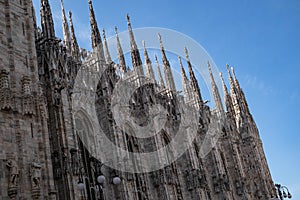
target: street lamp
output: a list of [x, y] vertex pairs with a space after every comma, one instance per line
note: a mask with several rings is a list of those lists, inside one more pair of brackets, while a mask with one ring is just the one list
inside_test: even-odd
[[279, 195], [279, 199], [282, 200], [285, 198], [287, 198], [291, 199], [292, 197], [292, 196], [287, 187], [285, 186], [280, 185], [282, 184], [275, 184], [276, 193], [277, 199]]
[[[88, 198], [97, 199], [103, 199], [103, 193], [102, 186], [104, 183], [106, 178], [105, 177], [102, 173], [101, 168], [104, 164], [102, 162], [93, 157], [89, 157], [87, 160], [88, 164], [87, 166], [89, 166], [87, 170], [83, 167], [82, 166], [79, 170], [79, 180], [77, 185], [77, 189], [81, 192], [83, 192], [86, 188], [85, 184], [83, 181], [83, 177], [87, 178], [87, 183], [86, 181], [87, 186]], [[86, 170], [87, 176], [83, 176], [84, 172], [84, 168]], [[98, 197], [94, 196], [99, 192], [100, 197]], [[88, 173], [92, 172], [94, 175]], [[91, 182], [89, 181], [94, 180]]]
[[121, 182], [121, 178], [117, 176], [115, 176], [112, 181], [114, 185], [119, 185]]
[[83, 181], [79, 181], [77, 187], [79, 191], [83, 191], [85, 189], [85, 185], [84, 185]]
[[103, 184], [105, 181], [105, 176], [104, 175], [100, 175], [97, 177], [97, 181], [99, 184]]

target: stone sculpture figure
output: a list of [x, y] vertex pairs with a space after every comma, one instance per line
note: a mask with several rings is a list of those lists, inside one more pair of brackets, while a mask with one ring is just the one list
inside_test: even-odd
[[9, 169], [10, 172], [9, 187], [16, 187], [17, 185], [18, 178], [19, 174], [19, 169], [17, 164], [15, 160], [8, 160], [6, 165]]
[[39, 189], [40, 187], [41, 170], [41, 165], [39, 163], [33, 162], [32, 161], [31, 169], [31, 173], [32, 187], [36, 189]]

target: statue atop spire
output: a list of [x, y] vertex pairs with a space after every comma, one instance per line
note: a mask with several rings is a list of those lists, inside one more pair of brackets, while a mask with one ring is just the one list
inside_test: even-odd
[[198, 82], [193, 71], [189, 56], [189, 54], [187, 48], [185, 47], [184, 49], [185, 51], [188, 67], [189, 72], [190, 76], [190, 82], [192, 90], [193, 91], [195, 96], [196, 96], [196, 99], [198, 102], [200, 108], [203, 104], [202, 96], [201, 95], [200, 88], [198, 84]]
[[182, 85], [185, 98], [186, 102], [189, 102], [191, 99], [191, 95], [190, 97], [191, 93], [189, 83], [189, 81], [186, 74], [185, 70], [183, 66], [182, 61], [180, 56], [178, 56], [178, 59], [180, 64], [182, 79]]
[[144, 52], [144, 57], [145, 61], [144, 63], [146, 71], [146, 76], [148, 76], [150, 78], [155, 81], [154, 71], [153, 70], [152, 63], [150, 59], [146, 48], [145, 42], [143, 39], [142, 44], [143, 42]]
[[120, 68], [125, 72], [127, 71], [125, 59], [123, 51], [121, 45], [118, 33], [118, 30], [116, 26], [115, 27], [115, 31], [117, 42], [118, 57], [119, 63]]
[[103, 37], [104, 43], [105, 55], [106, 61], [107, 63], [111, 63], [112, 61], [109, 50], [106, 38], [105, 30], [103, 28]]
[[213, 95], [216, 108], [219, 113], [223, 113], [224, 111], [223, 105], [222, 102], [218, 88], [215, 82], [211, 68], [209, 61], [208, 64], [207, 62], [208, 68], [210, 75], [211, 82]]
[[234, 86], [235, 86], [238, 97], [241, 102], [241, 107], [243, 112], [247, 115], [251, 115], [250, 112], [246, 98], [242, 89], [240, 86], [240, 85], [236, 76], [235, 71], [233, 67], [231, 67], [231, 69], [234, 79]]
[[[224, 99], [227, 111], [228, 112], [230, 113], [234, 112], [234, 111], [231, 98], [229, 92], [228, 94], [228, 90], [227, 87], [223, 78], [222, 72], [220, 72], [220, 76], [222, 83], [224, 94]], [[234, 114], [233, 115], [234, 117]]]
[[160, 47], [162, 55], [163, 67], [165, 78], [167, 88], [171, 90], [171, 91], [175, 91], [176, 89], [172, 72], [168, 59], [167, 59], [163, 44], [162, 39], [160, 33], [158, 33], [158, 38], [160, 43]]
[[225, 96], [228, 95], [229, 95], [227, 87], [223, 78], [223, 75], [221, 71], [219, 74], [219, 75], [221, 79], [223, 88], [223, 93], [224, 91]]
[[230, 69], [228, 63], [226, 66], [229, 78], [230, 86], [230, 94], [234, 110], [236, 123], [237, 127], [240, 128], [241, 122], [244, 114], [243, 110], [243, 104], [241, 101], [240, 93], [234, 82], [233, 77], [232, 77]]
[[98, 27], [92, 3], [92, 0], [88, 0], [90, 13], [90, 17], [91, 33], [92, 47], [94, 50], [97, 46], [98, 49], [96, 50], [99, 52], [99, 56], [100, 60], [104, 60], [104, 55], [103, 46], [100, 33]]
[[75, 57], [79, 62], [80, 58], [80, 53], [79, 48], [76, 37], [73, 24], [72, 17], [72, 13], [70, 10], [69, 15], [70, 26], [71, 32], [71, 46], [70, 51], [71, 49], [71, 55]]
[[132, 64], [135, 72], [139, 75], [144, 75], [142, 63], [140, 56], [140, 54], [136, 43], [134, 38], [134, 34], [132, 28], [130, 18], [128, 14], [126, 16], [127, 20], [128, 28], [130, 39], [131, 54]]
[[226, 64], [226, 68], [227, 70], [230, 83], [230, 87], [231, 91], [233, 87], [234, 89], [234, 82], [230, 71], [229, 66], [230, 65]]
[[40, 12], [41, 18], [41, 22], [43, 34], [44, 37], [49, 38], [54, 38], [55, 36], [54, 25], [53, 21], [52, 14], [49, 2], [48, 0], [41, 0], [41, 7]]
[[63, 31], [64, 43], [66, 48], [68, 52], [71, 50], [71, 43], [70, 34], [69, 27], [66, 16], [64, 7], [63, 0], [60, 0], [61, 4], [62, 12], [62, 19]]
[[228, 74], [230, 85], [230, 92], [232, 99], [233, 103], [236, 104], [237, 104], [238, 99], [237, 92], [234, 82], [233, 78], [231, 74], [231, 72], [229, 68], [229, 65], [227, 64], [226, 63], [226, 67]]
[[238, 90], [240, 90], [241, 89], [238, 81], [236, 77], [236, 75], [233, 67], [231, 67], [231, 69], [234, 79], [234, 83]]
[[155, 55], [155, 59], [158, 75], [159, 79], [159, 83], [162, 88], [165, 88], [165, 86], [161, 71], [158, 60], [157, 55]]

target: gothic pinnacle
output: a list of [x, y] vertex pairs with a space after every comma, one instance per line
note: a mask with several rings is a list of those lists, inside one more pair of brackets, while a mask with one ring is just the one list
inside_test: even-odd
[[61, 4], [62, 12], [62, 21], [63, 29], [64, 43], [67, 50], [68, 51], [72, 50], [71, 49], [71, 44], [70, 33], [68, 24], [66, 16], [64, 7], [63, 0], [60, 0]]
[[191, 87], [195, 94], [193, 95], [196, 95], [197, 100], [199, 101], [199, 105], [202, 106], [203, 102], [201, 94], [199, 84], [198, 86], [198, 82], [196, 78], [193, 70], [192, 67], [190, 60], [189, 54], [187, 48], [185, 47], [184, 49], [186, 56], [188, 67], [189, 72], [190, 76], [190, 81]]
[[144, 48], [144, 57], [146, 62], [151, 62], [151, 61], [148, 54], [146, 47], [145, 41], [143, 39], [142, 43]]
[[175, 91], [176, 89], [172, 72], [168, 59], [167, 59], [165, 51], [162, 40], [160, 33], [158, 33], [158, 38], [160, 43], [160, 47], [162, 55], [163, 67], [165, 79], [167, 88], [171, 90], [171, 91]]
[[161, 71], [158, 60], [157, 55], [155, 55], [155, 60], [158, 73], [159, 79], [159, 83], [161, 86], [161, 87], [165, 88], [165, 86]]
[[233, 91], [235, 94], [235, 85], [230, 71], [229, 66], [230, 65], [226, 64], [226, 67], [228, 74], [230, 85], [231, 94], [233, 94]]
[[90, 17], [91, 33], [92, 47], [94, 50], [97, 46], [98, 49], [96, 50], [99, 52], [99, 56], [100, 60], [104, 60], [104, 55], [103, 46], [100, 33], [98, 27], [92, 3], [92, 0], [88, 0], [90, 13]]
[[221, 71], [220, 74], [219, 73], [222, 83], [223, 89], [225, 96], [228, 95], [228, 91], [227, 87], [223, 78], [223, 75]]
[[236, 88], [240, 90], [240, 86], [238, 81], [236, 77], [235, 71], [233, 67], [231, 67], [231, 70], [233, 75], [235, 86], [238, 87]]
[[134, 38], [134, 34], [132, 28], [130, 18], [128, 14], [126, 15], [127, 21], [129, 34], [130, 38], [131, 54], [132, 63], [133, 67], [137, 74], [142, 75], [144, 74], [142, 65], [142, 61], [141, 60], [139, 51], [136, 43]]
[[124, 55], [121, 45], [118, 33], [118, 30], [116, 26], [115, 27], [115, 31], [117, 43], [118, 56], [119, 64], [120, 68], [125, 72], [127, 71], [126, 66], [125, 58]]
[[239, 98], [242, 104], [242, 106], [241, 106], [243, 110], [244, 111], [248, 114], [250, 114], [250, 113], [247, 101], [243, 91], [242, 88], [241, 88], [236, 76], [235, 71], [233, 67], [231, 67], [231, 69], [234, 79], [234, 84]]
[[234, 112], [234, 111], [230, 95], [229, 95], [227, 87], [223, 78], [222, 72], [220, 72], [220, 76], [222, 83], [224, 94], [224, 99], [227, 111], [230, 112]]
[[146, 71], [146, 75], [151, 78], [151, 79], [155, 81], [155, 79], [154, 72], [152, 67], [152, 63], [149, 57], [146, 46], [144, 39], [142, 42], [143, 43], [144, 51], [144, 57], [145, 61], [144, 63]]
[[41, 10], [40, 8], [41, 21], [42, 29], [44, 37], [48, 38], [52, 38], [55, 37], [54, 26], [50, 5], [48, 0], [41, 0]]
[[161, 35], [159, 34], [161, 33], [158, 33], [158, 37], [160, 45], [160, 47], [162, 54], [162, 58], [163, 62], [165, 65], [169, 65], [169, 63], [166, 56], [163, 44]]
[[209, 62], [206, 64], [208, 65], [208, 69], [210, 74], [211, 83], [212, 85], [212, 89], [215, 105], [218, 111], [219, 112], [223, 113], [224, 111], [223, 105], [222, 102], [218, 88], [215, 82], [211, 68], [211, 66]]
[[106, 38], [105, 30], [103, 28], [103, 37], [104, 43], [105, 55], [106, 61], [107, 63], [111, 63], [112, 62], [110, 54], [108, 47], [107, 41]]
[[178, 56], [178, 58], [180, 65], [182, 76], [183, 79], [188, 80], [187, 75], [186, 77], [186, 73], [183, 66], [182, 61], [180, 56]]
[[71, 53], [78, 61], [79, 59], [79, 48], [76, 37], [73, 24], [72, 17], [72, 13], [70, 10], [69, 15], [70, 26], [71, 32]]
[[186, 102], [190, 101], [190, 91], [189, 82], [185, 71], [183, 66], [182, 61], [180, 56], [178, 56], [178, 59], [180, 64], [182, 79], [182, 84], [183, 90], [186, 101]]

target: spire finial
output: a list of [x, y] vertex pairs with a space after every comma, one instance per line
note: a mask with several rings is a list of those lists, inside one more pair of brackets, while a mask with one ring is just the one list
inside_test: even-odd
[[118, 29], [116, 25], [115, 27], [115, 31], [117, 43], [118, 56], [119, 64], [120, 68], [125, 72], [127, 71], [126, 66], [125, 58], [124, 55], [121, 45], [118, 33]]
[[225, 96], [228, 95], [228, 90], [224, 80], [222, 72], [219, 73], [222, 83], [223, 89]]
[[155, 80], [154, 71], [152, 65], [152, 63], [149, 57], [146, 46], [144, 39], [142, 42], [144, 49], [144, 57], [145, 61], [144, 64], [146, 71], [146, 75], [152, 79], [154, 82]]
[[142, 44], [144, 49], [144, 54], [145, 62], [151, 62], [151, 61], [148, 54], [146, 47], [145, 40], [142, 40]]
[[235, 80], [237, 80], [235, 72], [234, 67], [231, 67], [231, 70]]
[[78, 61], [79, 59], [79, 48], [76, 37], [73, 24], [72, 17], [72, 13], [73, 12], [69, 11], [69, 19], [70, 23], [71, 35], [71, 53]]
[[158, 33], [158, 37], [160, 45], [160, 48], [163, 49], [164, 49], [161, 35], [162, 34]]
[[232, 104], [232, 100], [228, 92], [228, 91], [227, 87], [223, 78], [222, 72], [220, 72], [220, 77], [222, 82], [224, 94], [225, 106], [226, 104], [226, 110], [229, 112], [234, 112], [234, 109]]
[[234, 87], [234, 83], [233, 80], [229, 66], [229, 64], [226, 64], [226, 68], [227, 70], [230, 83], [231, 89], [235, 88]]
[[186, 56], [187, 61], [190, 62], [190, 60], [188, 50], [185, 46], [184, 49]]
[[229, 76], [231, 76], [230, 69], [229, 68], [229, 64], [226, 64], [226, 68]]
[[194, 72], [192, 68], [191, 62], [190, 60], [188, 51], [186, 47], [184, 49], [186, 56], [188, 67], [189, 72], [190, 76], [190, 80], [191, 88], [194, 93], [195, 97], [196, 95], [196, 99], [198, 102], [199, 107], [200, 109], [203, 105], [203, 102], [201, 94], [199, 84], [198, 86], [198, 82], [195, 76]]
[[168, 59], [167, 59], [163, 44], [161, 35], [162, 34], [158, 33], [158, 38], [160, 43], [160, 47], [162, 55], [163, 67], [165, 79], [167, 88], [171, 90], [171, 91], [175, 91], [176, 89], [174, 81], [172, 72]]
[[183, 68], [183, 66], [182, 61], [180, 56], [178, 56], [179, 64], [180, 62], [180, 67]]
[[157, 56], [156, 54], [155, 56], [155, 60], [158, 73], [159, 78], [159, 82], [161, 86], [161, 87], [165, 88], [165, 86], [161, 71]]
[[61, 4], [62, 12], [62, 23], [63, 29], [64, 43], [67, 50], [68, 51], [72, 50], [71, 49], [70, 33], [68, 23], [66, 17], [63, 1], [64, 0], [60, 0]]
[[130, 17], [128, 13], [126, 15], [128, 25], [130, 25], [131, 24], [130, 19]]
[[225, 112], [224, 111], [223, 105], [222, 102], [218, 88], [215, 82], [211, 67], [210, 63], [208, 60], [207, 64], [210, 75], [211, 82], [213, 95], [214, 99], [214, 102], [218, 112], [221, 113]]
[[105, 29], [103, 27], [102, 31], [103, 39], [106, 40], [106, 38]]
[[142, 75], [144, 74], [143, 70], [142, 63], [140, 56], [139, 50], [134, 38], [134, 34], [132, 28], [129, 16], [127, 12], [126, 18], [127, 18], [129, 34], [130, 37], [131, 53], [132, 64], [134, 69], [137, 74]]
[[155, 61], [158, 66], [158, 58], [156, 54], [155, 55]]
[[41, 0], [41, 10], [40, 15], [41, 13], [41, 19], [42, 29], [44, 37], [49, 38], [51, 38], [55, 36], [54, 25], [53, 21], [52, 14], [49, 2], [48, 0]]
[[231, 69], [233, 76], [235, 85], [238, 90], [241, 91], [241, 88], [238, 80], [237, 79], [235, 72], [234, 67], [231, 67]]
[[145, 40], [142, 40], [142, 44], [144, 48], [144, 51], [146, 49]]
[[103, 46], [100, 33], [98, 27], [96, 19], [95, 14], [93, 7], [92, 0], [88, 0], [89, 5], [90, 19], [91, 33], [92, 47], [94, 50], [97, 46], [100, 54], [99, 56], [101, 60], [104, 60], [104, 55]]
[[182, 61], [180, 56], [178, 56], [178, 58], [180, 65], [181, 69], [182, 81], [182, 85], [183, 89], [186, 102], [189, 102], [191, 99], [191, 93], [188, 79], [186, 75], [186, 73], [183, 66]]
[[105, 29], [102, 30], [103, 34], [104, 46], [105, 51], [105, 55], [106, 61], [107, 63], [111, 63], [112, 62], [110, 54], [108, 47], [107, 41], [106, 38]]
[[115, 34], [118, 35], [118, 29], [116, 25], [114, 29], [115, 29]]
[[182, 78], [188, 80], [186, 74], [186, 72], [185, 72], [181, 57], [179, 55], [178, 58], [180, 65], [182, 76]]

